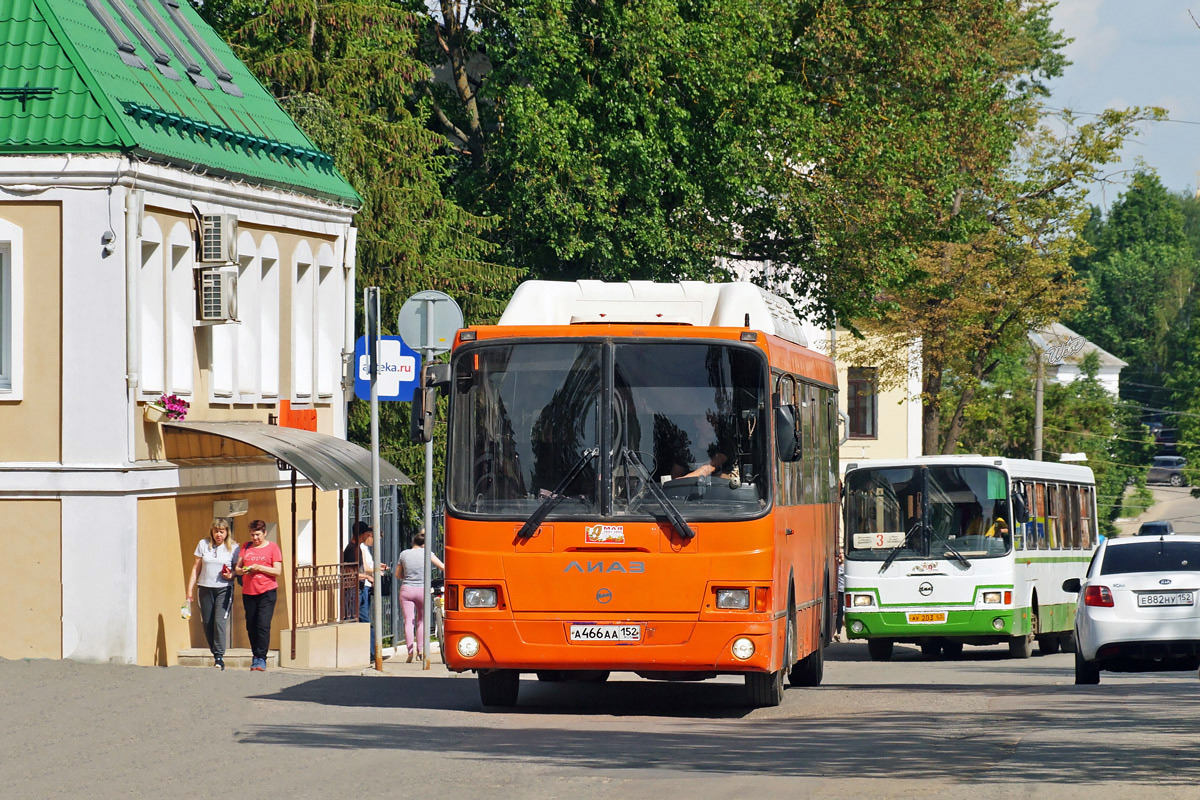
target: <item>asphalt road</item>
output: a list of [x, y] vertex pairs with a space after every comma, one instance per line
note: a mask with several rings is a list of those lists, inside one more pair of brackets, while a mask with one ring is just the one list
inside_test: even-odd
[[388, 662], [384, 675], [226, 672], [196, 668], [146, 668], [39, 661], [0, 663], [0, 798], [107, 797], [371, 798], [376, 796], [454, 798], [739, 798], [743, 797], [902, 798], [1196, 798], [1200, 792], [1200, 687], [1195, 672], [1104, 676], [1098, 687], [1075, 687], [1070, 654], [1010, 661], [1004, 648], [968, 648], [962, 660], [923, 660], [916, 648], [898, 645], [893, 663], [871, 663], [861, 643], [833, 645], [822, 688], [789, 690], [778, 709], [742, 709], [742, 684], [732, 679], [686, 684], [653, 683], [618, 673], [607, 684], [545, 684], [523, 679], [519, 707], [506, 713], [482, 710], [474, 678]]
[[1191, 497], [1191, 487], [1175, 487], [1155, 485], [1150, 487], [1156, 503], [1138, 517], [1127, 521], [1120, 521], [1115, 524], [1123, 535], [1133, 535], [1142, 522], [1156, 520], [1171, 520], [1177, 533], [1200, 534], [1200, 498]]

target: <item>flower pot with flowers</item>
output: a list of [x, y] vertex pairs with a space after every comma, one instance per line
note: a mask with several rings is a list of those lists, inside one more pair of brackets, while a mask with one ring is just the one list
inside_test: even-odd
[[184, 420], [190, 407], [188, 402], [174, 394], [162, 395], [157, 401], [148, 403], [144, 408], [144, 417], [147, 421], [156, 423], [166, 420]]

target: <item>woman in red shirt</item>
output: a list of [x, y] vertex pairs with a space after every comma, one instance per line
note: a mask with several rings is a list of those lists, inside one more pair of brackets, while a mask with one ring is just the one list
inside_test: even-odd
[[282, 571], [282, 555], [278, 545], [266, 539], [266, 523], [262, 520], [255, 520], [250, 523], [251, 542], [240, 548], [236, 573], [243, 577], [243, 602], [247, 631], [253, 655], [251, 671], [265, 671], [278, 584], [278, 578]]

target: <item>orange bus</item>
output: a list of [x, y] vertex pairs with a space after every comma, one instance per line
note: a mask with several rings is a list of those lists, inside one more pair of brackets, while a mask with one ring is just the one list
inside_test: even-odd
[[453, 671], [475, 670], [483, 704], [508, 707], [517, 703], [520, 673], [535, 673], [540, 680], [604, 680], [612, 670], [632, 671], [647, 679], [696, 680], [724, 674], [744, 675], [748, 705], [769, 707], [782, 701], [785, 678], [793, 685], [819, 685], [836, 606], [837, 394], [834, 362], [807, 346], [801, 325], [787, 302], [749, 283], [628, 283], [531, 281], [521, 285], [497, 325], [465, 328], [457, 333], [450, 362], [446, 505], [445, 661]]

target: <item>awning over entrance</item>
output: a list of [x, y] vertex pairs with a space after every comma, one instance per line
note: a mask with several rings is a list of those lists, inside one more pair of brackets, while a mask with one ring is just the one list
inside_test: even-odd
[[[289, 464], [322, 491], [366, 488], [371, 485], [371, 455], [369, 451], [348, 441], [326, 434], [256, 422], [177, 422], [164, 422], [166, 456], [168, 460], [192, 464], [241, 464], [260, 459], [265, 454]], [[380, 485], [413, 485], [412, 481], [392, 465], [380, 458]]]

